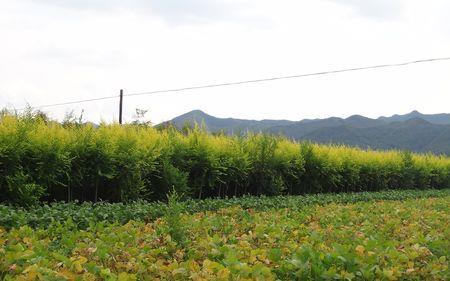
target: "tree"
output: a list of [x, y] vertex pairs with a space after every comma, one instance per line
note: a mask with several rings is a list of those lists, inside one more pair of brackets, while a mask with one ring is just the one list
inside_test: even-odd
[[132, 122], [133, 125], [145, 126], [150, 126], [152, 125], [150, 120], [146, 120], [145, 115], [147, 114], [148, 110], [136, 108], [136, 110], [135, 108], [136, 113], [133, 117], [134, 119]]

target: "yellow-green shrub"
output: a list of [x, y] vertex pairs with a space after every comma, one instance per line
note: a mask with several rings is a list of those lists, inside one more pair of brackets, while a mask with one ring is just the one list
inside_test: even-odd
[[60, 124], [38, 116], [29, 115], [19, 117], [5, 114], [0, 117], [0, 201], [27, 204], [40, 200], [123, 201], [138, 199], [164, 200], [168, 192], [173, 189], [179, 193], [195, 198], [240, 196], [245, 194], [262, 195], [298, 194], [328, 192], [373, 191], [389, 189], [418, 189], [450, 187], [450, 158], [428, 154], [421, 155], [398, 151], [374, 151], [334, 145], [320, 145], [308, 143], [299, 143], [280, 137], [258, 134], [239, 136], [212, 135], [197, 127], [180, 132], [172, 128], [160, 130], [150, 127], [131, 125], [103, 124], [99, 126], [75, 124]]

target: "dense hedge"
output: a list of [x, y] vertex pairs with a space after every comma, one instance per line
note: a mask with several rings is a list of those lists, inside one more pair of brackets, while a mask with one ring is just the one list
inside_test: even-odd
[[158, 130], [150, 127], [131, 125], [102, 125], [97, 128], [91, 125], [61, 124], [33, 115], [19, 117], [4, 113], [0, 118], [0, 202], [31, 204], [37, 201], [71, 200], [88, 201], [106, 200], [115, 202], [138, 199], [155, 200], [165, 199], [167, 192], [173, 188], [179, 192], [195, 198], [253, 195], [277, 195], [334, 192], [369, 191], [393, 189], [421, 189], [434, 188], [439, 189], [450, 187], [450, 159], [443, 156], [420, 155], [396, 151], [382, 152], [368, 151], [342, 146], [329, 146], [295, 142], [282, 138], [258, 134], [250, 134], [244, 137], [230, 137], [222, 135], [210, 135], [199, 129], [193, 129], [186, 133], [181, 133], [173, 129]]

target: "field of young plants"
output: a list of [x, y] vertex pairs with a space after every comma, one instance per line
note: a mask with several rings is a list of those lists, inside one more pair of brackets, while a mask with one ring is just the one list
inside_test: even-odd
[[[81, 227], [70, 216], [64, 223], [56, 219], [46, 224], [0, 227], [0, 279], [9, 280], [406, 280], [449, 280], [450, 236], [450, 191], [402, 191], [359, 195], [359, 194], [292, 197], [299, 202], [310, 202], [295, 208], [286, 208], [278, 203], [281, 199], [247, 197], [221, 209], [225, 201], [199, 201], [190, 214], [173, 194], [161, 217], [147, 222], [138, 215], [136, 221], [123, 220], [112, 223], [108, 218], [95, 220]], [[47, 216], [57, 218], [63, 207], [51, 214], [52, 206], [47, 206]], [[114, 213], [112, 205], [99, 206], [106, 209], [105, 214]], [[73, 209], [96, 208], [93, 206], [73, 205]], [[17, 209], [5, 206], [3, 211], [8, 208], [13, 212]]]
[[172, 128], [158, 129], [149, 126], [106, 124], [95, 126], [71, 122], [57, 123], [38, 113], [28, 112], [20, 117], [4, 112], [0, 116], [0, 280], [450, 280], [450, 158], [431, 154], [421, 155], [398, 151], [372, 151], [340, 146], [299, 143], [280, 137], [257, 134], [238, 136], [212, 135], [198, 128], [180, 131]]
[[342, 146], [329, 146], [295, 142], [279, 137], [256, 134], [237, 136], [211, 135], [199, 129], [182, 132], [172, 129], [158, 130], [148, 126], [104, 124], [97, 127], [72, 123], [58, 123], [30, 112], [19, 117], [6, 113], [0, 114], [0, 201], [28, 206], [43, 201], [92, 201], [126, 202], [140, 199], [150, 201], [165, 200], [168, 192], [173, 189], [191, 198], [230, 197], [246, 195], [283, 195], [338, 192], [373, 191], [396, 189], [440, 189], [450, 187], [450, 157], [430, 155], [420, 155], [397, 151], [368, 151]]

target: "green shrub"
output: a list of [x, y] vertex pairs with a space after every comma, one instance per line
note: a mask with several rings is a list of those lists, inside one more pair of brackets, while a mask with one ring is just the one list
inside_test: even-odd
[[283, 138], [261, 134], [251, 134], [235, 136], [220, 134], [211, 135], [197, 125], [179, 132], [173, 128], [157, 129], [147, 126], [108, 124], [101, 124], [98, 128], [88, 124], [59, 124], [37, 113], [28, 112], [22, 116], [14, 116], [3, 112], [0, 116], [0, 202], [12, 202], [26, 205], [38, 200], [47, 201], [98, 201], [125, 202], [139, 199], [150, 200], [164, 200], [171, 189], [196, 199], [250, 195], [272, 195], [385, 190], [391, 189], [430, 188], [440, 189], [450, 187], [450, 157], [414, 154], [409, 152], [364, 150], [343, 146], [300, 143]]
[[174, 241], [181, 246], [185, 245], [186, 241], [186, 233], [185, 227], [182, 221], [181, 215], [183, 210], [183, 207], [180, 202], [180, 195], [173, 189], [167, 196], [167, 201], [168, 199], [167, 205], [166, 212], [164, 217], [167, 224], [168, 232]]
[[39, 203], [39, 201], [44, 194], [46, 190], [41, 186], [31, 182], [28, 176], [22, 173], [18, 173], [14, 175], [6, 177], [6, 181], [7, 187], [5, 196], [7, 200], [13, 203], [21, 204], [27, 206], [33, 205]]

